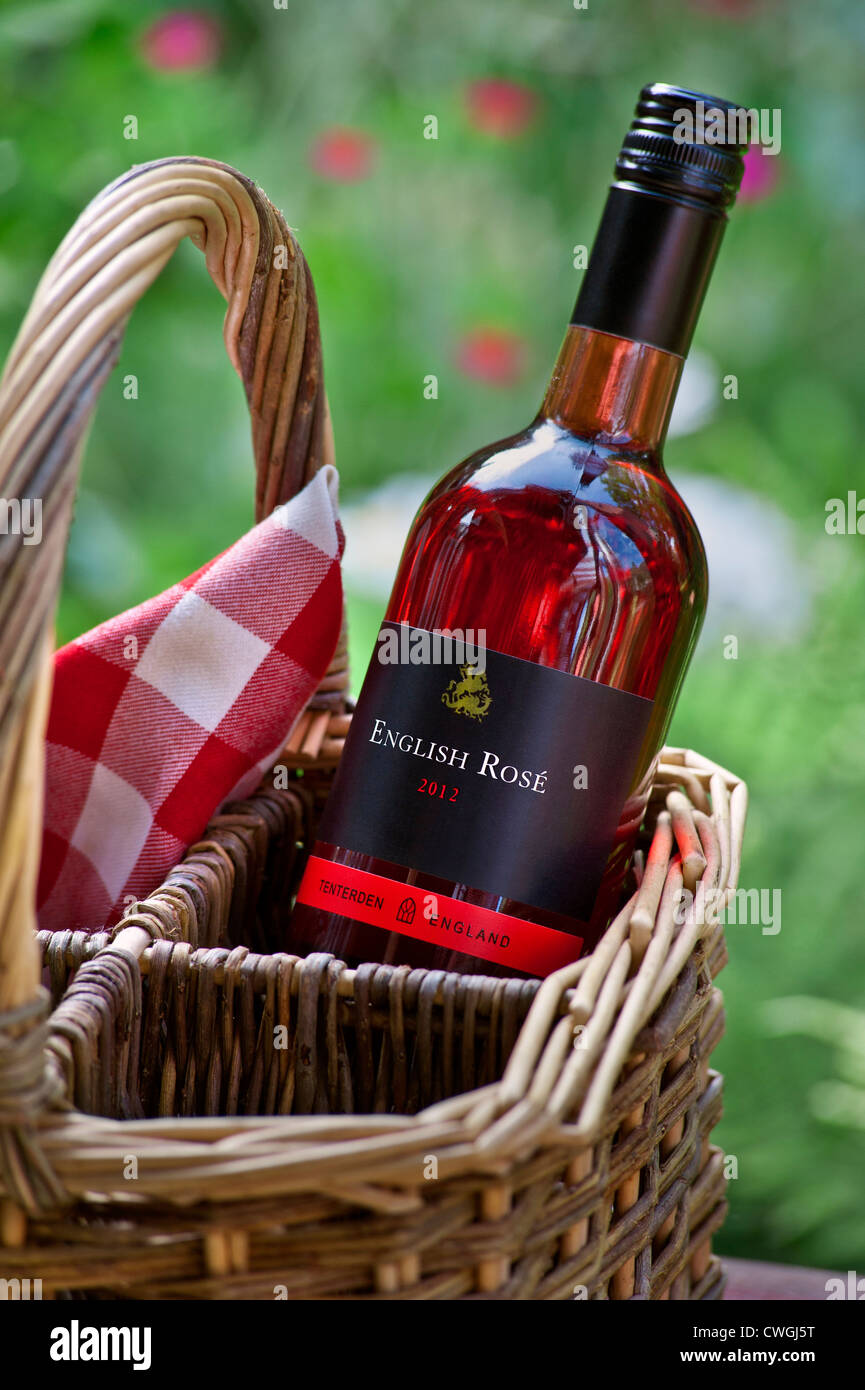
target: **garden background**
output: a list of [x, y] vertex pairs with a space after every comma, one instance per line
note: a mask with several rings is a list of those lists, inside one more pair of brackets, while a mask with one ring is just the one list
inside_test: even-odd
[[[642, 84], [661, 79], [782, 112], [782, 148], [776, 158], [754, 151], [705, 308], [666, 466], [706, 534], [714, 596], [708, 622], [669, 739], [696, 748], [747, 778], [752, 796], [742, 886], [782, 894], [781, 930], [729, 926], [728, 1033], [715, 1058], [728, 1079], [721, 1141], [739, 1162], [720, 1250], [747, 1256], [865, 1271], [865, 937], [862, 846], [865, 823], [865, 536], [827, 534], [827, 501], [864, 491], [862, 383], [865, 9], [855, 0], [592, 0], [580, 11], [568, 0], [287, 2], [228, 0], [191, 11], [123, 0], [0, 5], [0, 350], [5, 355], [47, 259], [87, 200], [131, 164], [171, 154], [202, 154], [234, 164], [259, 182], [295, 229], [316, 281], [348, 536], [347, 573], [355, 678], [366, 665], [405, 527], [428, 483], [477, 446], [521, 428], [535, 413], [579, 284], [572, 248], [591, 243], [617, 149]], [[136, 311], [90, 438], [58, 621], [61, 640], [171, 584], [230, 543], [252, 520], [252, 468], [243, 395], [221, 348], [222, 305], [195, 250], [186, 244]], [[138, 378], [138, 399], [123, 397], [127, 375]], [[426, 117], [436, 116], [438, 139], [424, 139]], [[732, 374], [738, 394], [725, 400], [721, 382]]]

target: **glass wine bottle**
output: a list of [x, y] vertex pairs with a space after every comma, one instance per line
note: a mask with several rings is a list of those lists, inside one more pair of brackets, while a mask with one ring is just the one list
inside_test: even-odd
[[661, 452], [684, 360], [744, 165], [729, 102], [656, 83], [644, 89], [623, 148], [571, 321], [539, 413], [526, 430], [473, 454], [434, 486], [413, 523], [322, 824], [302, 880], [284, 944], [290, 952], [328, 951], [352, 964], [373, 960], [468, 972], [541, 976], [591, 950], [620, 903], [623, 883], [673, 709], [703, 618], [707, 595], [706, 557], [694, 521], [663, 469]]

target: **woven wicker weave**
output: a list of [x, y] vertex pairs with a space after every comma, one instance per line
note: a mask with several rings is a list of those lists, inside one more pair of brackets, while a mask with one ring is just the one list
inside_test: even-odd
[[[64, 1291], [149, 1298], [701, 1298], [719, 1296], [722, 1282], [710, 1241], [725, 1212], [722, 1158], [708, 1138], [720, 1110], [720, 1080], [707, 1067], [724, 1018], [713, 978], [725, 959], [722, 928], [692, 908], [678, 924], [680, 888], [702, 885], [722, 905], [736, 884], [747, 797], [739, 779], [686, 749], [663, 751], [631, 897], [590, 958], [539, 982], [459, 976], [372, 964], [353, 970], [328, 956], [271, 955], [348, 727], [344, 646], [284, 753], [290, 778], [266, 779], [257, 795], [219, 815], [159, 889], [107, 935], [34, 935], [33, 897], [40, 828], [43, 729], [50, 672], [50, 628], [83, 430], [118, 349], [127, 313], [185, 234], [204, 248], [210, 273], [228, 299], [225, 338], [252, 410], [259, 516], [292, 494], [331, 453], [314, 298], [305, 263], [281, 217], [246, 179], [210, 161], [181, 160], [140, 167], [90, 205], [47, 269], [0, 385], [0, 473], [3, 495], [42, 496], [44, 544], [26, 548], [12, 535], [0, 543], [1, 660], [0, 799], [6, 821], [0, 858], [0, 1277], [41, 1278], [45, 1296]], [[288, 247], [288, 269], [275, 269], [273, 249]], [[39, 987], [39, 945], [51, 991]]]

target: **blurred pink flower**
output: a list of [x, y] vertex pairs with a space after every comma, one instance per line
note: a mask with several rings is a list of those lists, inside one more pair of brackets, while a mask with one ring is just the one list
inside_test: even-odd
[[314, 171], [325, 178], [340, 182], [353, 182], [366, 178], [371, 172], [375, 150], [375, 143], [371, 137], [360, 131], [346, 128], [333, 128], [322, 133], [312, 145], [309, 156], [309, 162]]
[[779, 156], [767, 154], [763, 147], [755, 144], [750, 146], [744, 157], [745, 170], [738, 197], [740, 202], [755, 202], [767, 198], [774, 191], [780, 177]]
[[526, 353], [524, 340], [516, 334], [499, 329], [483, 328], [473, 330], [464, 335], [458, 344], [457, 367], [465, 375], [491, 385], [508, 385], [518, 380], [524, 370]]
[[537, 112], [538, 102], [535, 92], [525, 86], [502, 79], [485, 79], [472, 82], [466, 90], [465, 99], [470, 122], [478, 130], [502, 139], [514, 138], [523, 132], [532, 122]]
[[211, 16], [200, 10], [170, 12], [154, 22], [142, 35], [141, 46], [145, 59], [153, 68], [163, 71], [184, 71], [206, 69], [216, 64], [222, 49], [222, 31], [218, 22]]

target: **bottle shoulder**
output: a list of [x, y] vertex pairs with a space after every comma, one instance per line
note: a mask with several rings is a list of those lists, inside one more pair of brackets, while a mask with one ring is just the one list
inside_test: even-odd
[[657, 459], [577, 437], [545, 420], [479, 452], [452, 470], [429, 494], [411, 528], [387, 612], [388, 619], [430, 629], [480, 629], [489, 648], [577, 674], [651, 698], [663, 699], [670, 672], [681, 672], [701, 622], [707, 591], [705, 555], [694, 521]]
[[642, 544], [682, 550], [682, 559], [693, 576], [706, 571], [705, 552], [696, 524], [685, 502], [666, 473], [660, 452], [646, 452], [575, 435], [542, 416], [522, 431], [479, 450], [461, 462], [437, 483], [423, 504], [416, 525], [436, 518], [436, 524], [463, 525], [467, 517], [477, 528], [485, 515], [494, 516], [504, 545], [507, 541], [509, 523], [518, 524], [528, 514], [552, 524], [558, 516], [568, 530], [581, 522], [641, 539]]

